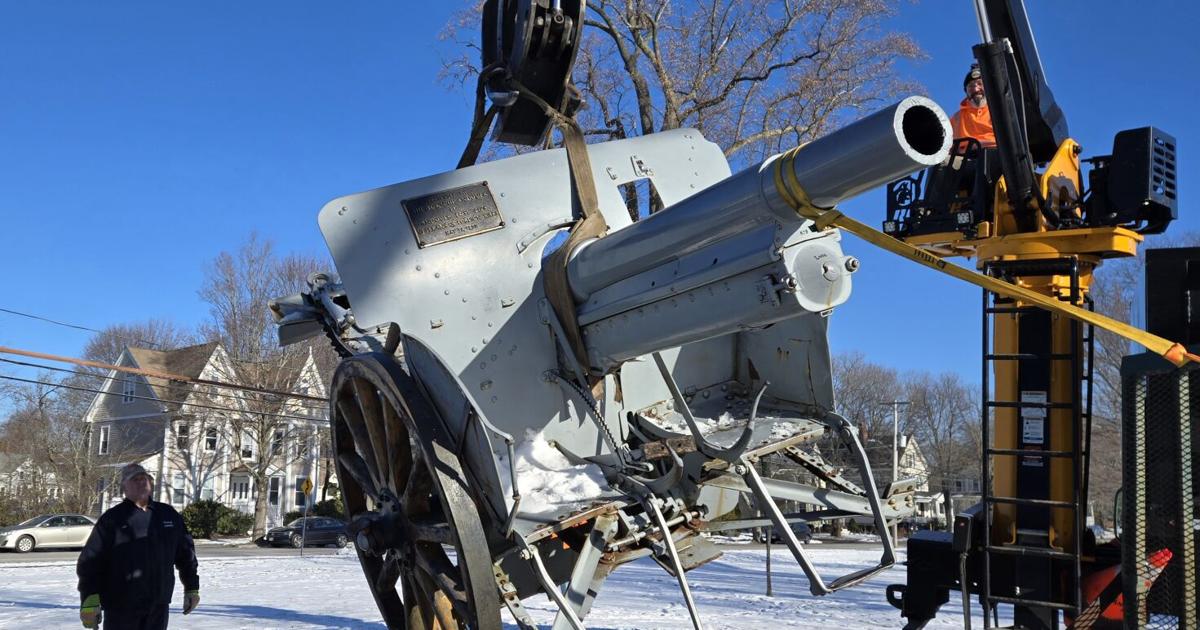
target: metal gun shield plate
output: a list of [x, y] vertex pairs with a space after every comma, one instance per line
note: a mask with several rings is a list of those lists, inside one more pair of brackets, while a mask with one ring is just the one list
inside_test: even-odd
[[[578, 423], [579, 411], [557, 384], [544, 382], [536, 376], [559, 367], [554, 339], [549, 335], [538, 304], [543, 298], [541, 271], [543, 250], [562, 224], [573, 216], [570, 180], [565, 150], [549, 150], [478, 165], [339, 198], [325, 205], [318, 220], [358, 321], [366, 326], [395, 322], [405, 335], [416, 339], [435, 352], [447, 371], [459, 379], [472, 406], [499, 428], [521, 439], [529, 429], [537, 430], [583, 457], [598, 454], [601, 440], [590, 422]], [[729, 168], [720, 149], [689, 128], [654, 135], [588, 146], [601, 205], [611, 230], [631, 224], [619, 186], [647, 176], [636, 171], [632, 155], [653, 172], [649, 177], [664, 203], [670, 205], [729, 176]], [[421, 248], [401, 204], [406, 200], [479, 183], [486, 181], [506, 226], [466, 238]], [[623, 421], [614, 404], [608, 421], [617, 432]], [[452, 432], [458, 434], [461, 418], [446, 418]]]

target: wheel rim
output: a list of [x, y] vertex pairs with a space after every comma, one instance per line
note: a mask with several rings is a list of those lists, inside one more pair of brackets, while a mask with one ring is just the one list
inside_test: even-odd
[[33, 543], [31, 539], [27, 537], [18, 540], [18, 549], [21, 551], [27, 552], [31, 550], [33, 546]]
[[492, 571], [492, 562], [480, 516], [465, 484], [461, 466], [440, 430], [440, 420], [414, 380], [388, 356], [364, 355], [343, 360], [334, 376], [330, 402], [333, 445], [357, 553], [376, 603], [388, 627], [421, 630], [448, 630], [460, 628], [500, 629], [499, 598]]

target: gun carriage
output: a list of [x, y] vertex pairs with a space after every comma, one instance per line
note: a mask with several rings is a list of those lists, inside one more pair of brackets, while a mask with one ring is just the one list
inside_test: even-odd
[[[907, 98], [840, 131], [732, 174], [721, 149], [690, 128], [585, 146], [569, 117], [580, 102], [568, 79], [581, 26], [582, 4], [492, 2], [484, 6], [484, 61], [474, 135], [458, 169], [332, 200], [318, 218], [338, 273], [312, 275], [309, 292], [272, 302], [282, 344], [326, 333], [343, 356], [330, 388], [332, 441], [359, 559], [388, 628], [500, 628], [503, 605], [522, 628], [537, 627], [521, 600], [544, 593], [557, 605], [553, 628], [580, 628], [602, 583], [619, 565], [649, 556], [677, 579], [694, 626], [702, 626], [685, 573], [721, 555], [702, 533], [730, 527], [773, 526], [808, 578], [812, 594], [823, 595], [860, 582], [895, 563], [895, 550], [885, 534], [880, 562], [832, 580], [818, 574], [789, 523], [859, 516], [884, 535], [888, 522], [912, 513], [914, 480], [877, 487], [854, 427], [834, 412], [827, 330], [830, 312], [847, 300], [858, 261], [842, 252], [839, 231], [805, 218], [801, 210], [832, 207], [845, 199], [946, 159], [951, 142], [947, 117], [935, 104], [921, 97]], [[497, 140], [529, 144], [543, 143], [553, 122], [563, 131], [564, 146], [474, 165], [474, 155], [495, 117]], [[627, 212], [622, 187], [648, 178], [663, 208], [634, 222]], [[811, 474], [811, 484], [762, 476], [757, 465], [765, 457], [788, 457]], [[840, 444], [856, 465], [859, 477], [851, 481], [810, 447], [822, 436]], [[809, 507], [785, 514], [778, 499]], [[484, 93], [494, 105], [484, 114]]]
[[[565, 233], [580, 218], [567, 149], [546, 150], [464, 168], [333, 200], [318, 217], [339, 275], [314, 275], [311, 292], [273, 303], [285, 344], [327, 328], [344, 355], [330, 388], [333, 443], [362, 566], [388, 627], [499, 627], [502, 604], [522, 626], [535, 626], [520, 600], [545, 592], [560, 608], [554, 626], [579, 628], [603, 579], [621, 564], [649, 555], [677, 579], [696, 627], [701, 623], [684, 574], [721, 554], [700, 532], [714, 528], [741, 503], [755, 506], [778, 532], [819, 596], [859, 582], [894, 563], [895, 552], [886, 534], [879, 563], [830, 581], [816, 573], [788, 521], [868, 516], [879, 532], [912, 510], [913, 481], [877, 488], [854, 428], [834, 412], [826, 330], [830, 313], [848, 298], [857, 261], [842, 252], [838, 230], [822, 229], [795, 211], [798, 196], [821, 208], [944, 159], [950, 143], [946, 117], [931, 101], [914, 96], [798, 150], [778, 155], [732, 176], [721, 150], [690, 128], [588, 146], [586, 152], [607, 234], [575, 246], [564, 267], [575, 319], [558, 317], [543, 280]], [[666, 207], [638, 222], [629, 219], [619, 186], [648, 177]], [[861, 478], [849, 480], [805, 447], [828, 433], [855, 456]], [[773, 453], [791, 457], [822, 482], [818, 485], [761, 477], [755, 463]], [[813, 507], [800, 514], [784, 514], [775, 503], [783, 498]], [[577, 347], [565, 326], [577, 326]]]

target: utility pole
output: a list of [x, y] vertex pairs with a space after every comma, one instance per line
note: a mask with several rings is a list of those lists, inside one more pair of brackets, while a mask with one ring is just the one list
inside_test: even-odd
[[[899, 409], [901, 405], [909, 405], [911, 401], [892, 400], [894, 401], [881, 401], [880, 404], [891, 406], [893, 410], [893, 428], [892, 473], [892, 484], [898, 482], [898, 419]], [[894, 521], [892, 529], [893, 545], [898, 547], [898, 521]]]

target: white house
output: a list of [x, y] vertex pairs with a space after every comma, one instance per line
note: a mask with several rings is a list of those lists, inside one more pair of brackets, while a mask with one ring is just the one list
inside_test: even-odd
[[36, 463], [30, 454], [0, 453], [0, 495], [16, 496], [33, 494], [51, 502], [61, 497], [61, 491], [54, 472]]
[[[246, 391], [206, 384], [194, 384], [192, 380], [226, 383], [236, 382], [238, 369], [218, 342], [165, 351], [127, 346], [115, 365], [186, 377], [187, 381], [141, 376], [113, 370], [84, 416], [90, 426], [92, 454], [114, 467], [137, 461], [154, 475], [156, 499], [181, 509], [196, 499], [211, 499], [253, 515], [256, 491], [267, 493], [268, 525], [277, 524], [288, 511], [295, 510], [320, 497], [328, 463], [323, 447], [328, 430], [327, 405], [311, 400], [291, 398], [275, 403], [261, 402], [280, 398], [259, 396], [253, 406]], [[327, 395], [311, 355], [282, 371], [278, 391], [320, 397]], [[100, 507], [118, 502], [122, 493], [116, 487], [105, 491]], [[254, 471], [265, 471], [265, 487], [256, 487]], [[308, 495], [300, 489], [311, 478], [314, 489]]]

